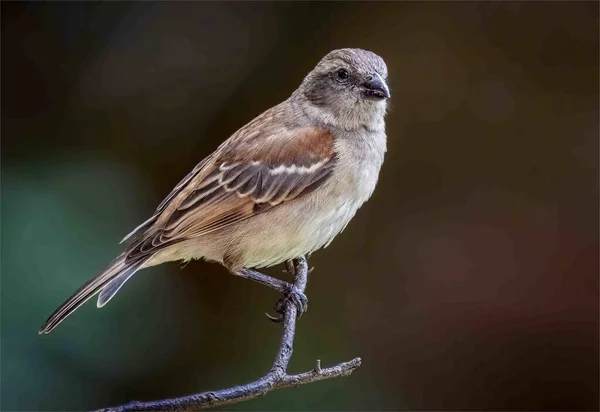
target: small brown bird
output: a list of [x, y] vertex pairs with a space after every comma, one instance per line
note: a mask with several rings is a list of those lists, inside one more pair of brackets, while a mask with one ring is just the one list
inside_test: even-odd
[[331, 52], [322, 59], [287, 100], [266, 111], [240, 129], [193, 169], [160, 204], [153, 215], [122, 240], [133, 238], [129, 246], [104, 272], [87, 282], [51, 315], [40, 330], [41, 335], [48, 333], [87, 300], [99, 293], [97, 307], [103, 307], [138, 270], [170, 261], [201, 259], [222, 263], [233, 274], [257, 281], [293, 297], [295, 304], [306, 304], [306, 298], [289, 283], [249, 269], [271, 266], [306, 255], [326, 246], [343, 230], [359, 208], [373, 193], [386, 150], [385, 117], [387, 100], [390, 96], [387, 80], [387, 68], [383, 60], [374, 53], [359, 49], [339, 49]]

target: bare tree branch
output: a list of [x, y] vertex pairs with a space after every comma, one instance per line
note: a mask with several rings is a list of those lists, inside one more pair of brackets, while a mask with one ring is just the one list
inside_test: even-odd
[[[287, 370], [293, 351], [293, 346], [298, 309], [291, 299], [284, 304], [283, 331], [277, 355], [269, 372], [264, 376], [248, 384], [220, 390], [205, 392], [177, 398], [145, 402], [133, 401], [124, 405], [103, 409], [98, 412], [160, 411], [185, 411], [211, 408], [229, 405], [261, 397], [273, 390], [301, 385], [326, 379], [350, 375], [361, 363], [361, 359], [357, 358], [328, 368], [322, 368], [318, 359], [314, 370], [294, 375], [288, 375]], [[293, 261], [288, 267], [294, 273], [294, 285], [297, 291], [303, 293], [306, 288], [308, 271], [307, 260], [303, 257]]]

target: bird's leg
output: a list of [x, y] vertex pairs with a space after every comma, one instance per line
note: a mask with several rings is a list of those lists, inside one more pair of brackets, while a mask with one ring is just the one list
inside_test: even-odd
[[281, 293], [285, 293], [291, 289], [293, 285], [286, 281], [272, 277], [251, 269], [243, 268], [236, 270], [232, 270], [233, 274], [256, 282], [266, 286], [275, 290]]
[[[289, 300], [297, 307], [297, 316], [298, 320], [307, 310], [308, 306], [308, 300], [305, 294], [293, 284], [290, 284], [290, 288], [286, 291], [283, 294], [275, 304], [274, 309], [278, 314], [278, 315], [274, 317], [268, 314], [269, 319], [277, 323], [282, 322], [284, 317], [286, 304]], [[286, 261], [286, 272], [290, 273], [295, 278], [296, 277], [295, 266], [293, 260]]]
[[[267, 314], [270, 319], [275, 322], [281, 322], [285, 311], [285, 303], [290, 300], [297, 306], [298, 319], [307, 309], [307, 298], [305, 294], [297, 289], [294, 285], [286, 281], [272, 277], [251, 269], [243, 268], [241, 269], [231, 270], [232, 274], [254, 281], [282, 293], [281, 297], [275, 304], [274, 309], [279, 315], [274, 317]], [[292, 261], [288, 261], [286, 264], [287, 271], [293, 275], [295, 274], [295, 269]]]

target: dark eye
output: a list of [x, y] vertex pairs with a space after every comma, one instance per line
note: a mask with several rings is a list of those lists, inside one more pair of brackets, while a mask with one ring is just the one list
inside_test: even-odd
[[344, 69], [339, 69], [336, 73], [337, 79], [340, 80], [344, 80], [348, 79], [349, 75], [348, 71]]

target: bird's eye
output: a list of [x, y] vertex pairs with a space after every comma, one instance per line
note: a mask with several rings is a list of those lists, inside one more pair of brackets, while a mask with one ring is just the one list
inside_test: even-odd
[[336, 73], [337, 79], [342, 81], [348, 79], [349, 75], [348, 71], [344, 69], [339, 69]]

